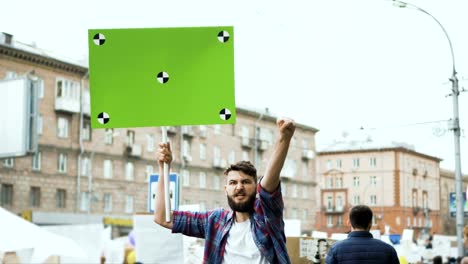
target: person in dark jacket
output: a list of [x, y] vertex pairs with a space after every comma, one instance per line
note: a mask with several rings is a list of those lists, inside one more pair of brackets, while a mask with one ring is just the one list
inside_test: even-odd
[[351, 229], [347, 239], [335, 243], [330, 249], [325, 260], [327, 264], [338, 264], [342, 263], [351, 264], [374, 264], [399, 264], [399, 260], [395, 249], [390, 245], [378, 239], [374, 239], [372, 235], [369, 231], [371, 227], [373, 215], [372, 211], [368, 206], [362, 205], [357, 205], [352, 208], [349, 214], [349, 222]]

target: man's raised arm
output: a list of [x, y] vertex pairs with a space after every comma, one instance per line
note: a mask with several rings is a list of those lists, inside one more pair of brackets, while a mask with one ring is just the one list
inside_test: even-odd
[[291, 139], [294, 134], [295, 128], [296, 126], [294, 121], [289, 119], [277, 119], [277, 125], [279, 132], [279, 136], [275, 144], [273, 152], [270, 158], [266, 169], [265, 174], [260, 183], [263, 188], [268, 192], [272, 192], [275, 191], [279, 184], [280, 180], [280, 173], [284, 164], [288, 151]]
[[171, 230], [173, 225], [172, 220], [172, 211], [171, 213], [170, 222], [166, 222], [165, 215], [166, 217], [165, 211], [166, 213], [165, 202], [164, 179], [164, 168], [163, 170], [164, 163], [167, 163], [170, 171], [172, 159], [172, 154], [171, 150], [170, 143], [160, 143], [157, 155], [157, 159], [159, 166], [159, 178], [157, 183], [155, 204], [154, 217], [154, 221], [158, 224]]

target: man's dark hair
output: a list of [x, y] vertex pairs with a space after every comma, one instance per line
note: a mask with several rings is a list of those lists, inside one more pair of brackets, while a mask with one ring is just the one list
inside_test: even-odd
[[433, 264], [442, 264], [443, 262], [442, 256], [438, 255], [437, 257], [436, 255], [433, 259]]
[[367, 230], [368, 229], [373, 217], [373, 215], [372, 211], [368, 206], [364, 205], [359, 205], [352, 207], [352, 208], [349, 214], [349, 216], [350, 222], [353, 228], [358, 229], [363, 229]]
[[255, 182], [257, 182], [257, 171], [253, 164], [248, 161], [240, 161], [235, 164], [231, 164], [224, 172], [224, 175], [229, 175], [227, 174], [231, 171], [240, 171], [254, 178]]

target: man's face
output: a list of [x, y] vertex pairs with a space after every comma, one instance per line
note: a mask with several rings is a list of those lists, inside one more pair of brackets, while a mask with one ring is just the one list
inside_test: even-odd
[[254, 205], [256, 194], [256, 183], [253, 177], [246, 174], [240, 171], [230, 171], [227, 176], [227, 184], [225, 187], [225, 189], [229, 205], [233, 211], [242, 212], [249, 212], [254, 209]]

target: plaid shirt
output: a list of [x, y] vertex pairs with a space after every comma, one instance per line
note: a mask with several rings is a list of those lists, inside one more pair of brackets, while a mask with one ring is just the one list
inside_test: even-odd
[[[284, 205], [280, 186], [271, 194], [266, 191], [258, 183], [257, 190], [259, 197], [255, 200], [254, 213], [250, 216], [253, 238], [255, 243], [262, 254], [272, 264], [280, 263], [285, 264], [290, 262], [286, 247], [286, 239], [284, 231], [283, 211]], [[227, 235], [234, 221], [234, 212], [222, 208], [204, 212], [173, 211], [173, 224], [172, 233], [181, 233], [186, 235], [205, 239], [204, 258], [204, 263], [221, 264], [223, 260], [227, 239]]]

